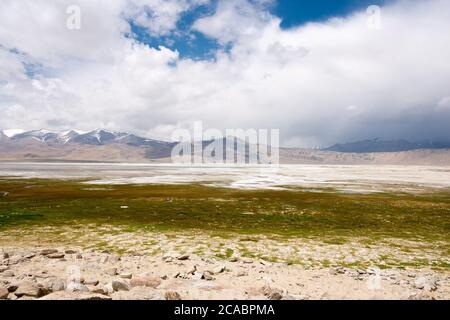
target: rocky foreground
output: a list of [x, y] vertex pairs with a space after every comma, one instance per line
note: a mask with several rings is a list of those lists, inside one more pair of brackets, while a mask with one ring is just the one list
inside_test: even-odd
[[270, 263], [262, 260], [245, 258], [234, 256], [226, 260], [206, 258], [191, 254], [167, 253], [154, 256], [135, 254], [120, 255], [107, 252], [85, 251], [78, 249], [56, 248], [36, 248], [28, 249], [7, 247], [0, 250], [0, 299], [17, 300], [33, 299], [50, 300], [141, 300], [218, 299], [290, 299], [450, 299], [450, 273], [427, 270], [418, 271], [369, 268], [365, 270], [339, 267], [327, 268], [306, 268], [302, 266], [283, 263]]

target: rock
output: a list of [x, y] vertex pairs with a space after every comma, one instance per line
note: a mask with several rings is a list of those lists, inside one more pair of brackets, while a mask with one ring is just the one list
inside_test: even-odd
[[41, 251], [40, 254], [46, 256], [50, 254], [53, 254], [58, 253], [58, 250], [54, 249], [45, 249]]
[[421, 291], [423, 292], [416, 293], [412, 295], [411, 295], [406, 299], [411, 300], [436, 300], [435, 296], [429, 293], [425, 292]]
[[[100, 287], [95, 287], [95, 286], [93, 287], [88, 287], [90, 292], [104, 295], [108, 295], [110, 293], [107, 289], [103, 287], [104, 288]], [[112, 289], [111, 294], [113, 291]]]
[[212, 270], [212, 273], [215, 274], [219, 274], [225, 271], [226, 269], [227, 268], [223, 265], [221, 266], [219, 266]]
[[75, 254], [78, 252], [75, 250], [67, 249], [69, 250], [65, 250], [65, 254]]
[[211, 281], [215, 279], [209, 271], [204, 271], [202, 275], [202, 277], [204, 280]]
[[239, 258], [235, 256], [233, 257], [231, 257], [229, 261], [232, 262], [238, 262], [239, 260]]
[[5, 277], [14, 277], [15, 275], [15, 273], [11, 270], [7, 270], [3, 272], [2, 271], [2, 275]]
[[71, 281], [67, 286], [67, 291], [76, 292], [89, 292], [89, 288], [85, 285], [81, 283], [73, 281]]
[[27, 254], [23, 257], [26, 259], [31, 259], [35, 257], [37, 255], [34, 253], [31, 253]]
[[134, 288], [133, 288], [129, 291], [122, 291], [114, 292], [111, 296], [113, 300], [163, 300], [164, 298], [160, 293], [156, 292], [151, 289], [143, 287], [136, 287]]
[[84, 283], [85, 285], [89, 285], [96, 286], [99, 284], [99, 280], [91, 279], [87, 280], [85, 280]]
[[24, 282], [19, 283], [17, 290], [14, 292], [17, 297], [21, 297], [23, 296], [39, 298], [49, 293], [48, 289], [43, 287], [43, 286], [29, 280], [22, 281]]
[[165, 292], [164, 296], [166, 300], [181, 300], [181, 297], [179, 293], [174, 291], [169, 291]]
[[6, 252], [3, 252], [2, 255], [2, 259], [9, 259], [10, 255]]
[[64, 281], [63, 280], [58, 278], [53, 278], [55, 279], [49, 279], [47, 283], [47, 288], [48, 286], [49, 290], [53, 292], [65, 290], [66, 289], [66, 285]]
[[245, 264], [252, 264], [253, 262], [253, 260], [249, 259], [245, 259], [241, 261]]
[[65, 254], [63, 253], [54, 253], [46, 255], [47, 258], [54, 259], [60, 259], [64, 258]]
[[83, 292], [60, 291], [58, 291], [50, 294], [38, 300], [111, 300], [111, 297], [109, 297], [105, 295], [95, 293]]
[[197, 266], [195, 265], [186, 273], [189, 274], [194, 274], [197, 270]]
[[8, 266], [0, 265], [0, 273], [1, 273], [9, 269], [9, 267]]
[[118, 274], [117, 272], [117, 268], [110, 268], [106, 270], [105, 273], [109, 275], [114, 276]]
[[2, 300], [7, 299], [10, 292], [9, 292], [7, 288], [1, 287], [0, 288], [0, 300]]
[[124, 273], [120, 274], [120, 277], [124, 279], [130, 279], [132, 278], [132, 274], [130, 273]]
[[196, 272], [191, 276], [192, 281], [193, 280], [201, 280], [203, 276], [202, 273]]
[[9, 300], [16, 300], [19, 298], [13, 293], [9, 293], [8, 297], [6, 298]]
[[110, 283], [106, 284], [104, 287], [103, 285], [103, 289], [107, 294], [111, 294], [114, 293], [114, 290], [112, 286], [112, 283]]
[[9, 284], [7, 287], [8, 291], [11, 293], [16, 291], [18, 287], [18, 285], [14, 284]]
[[76, 259], [82, 259], [83, 258], [82, 254], [78, 253], [77, 255], [76, 253]]
[[270, 300], [280, 300], [283, 298], [281, 290], [274, 289], [267, 285], [265, 285], [262, 289], [262, 293]]
[[104, 255], [100, 258], [99, 262], [103, 264], [105, 264], [107, 261], [108, 263], [109, 257], [108, 255]]
[[147, 275], [143, 274], [143, 275], [136, 276], [131, 279], [131, 286], [135, 287], [140, 286], [147, 287], [156, 288], [161, 284], [161, 280], [159, 277]]
[[419, 289], [427, 291], [433, 291], [437, 290], [437, 279], [432, 277], [419, 276], [414, 282], [413, 286], [417, 289]]
[[130, 290], [130, 286], [127, 282], [120, 280], [113, 280], [111, 284], [114, 291], [128, 291]]
[[357, 272], [359, 275], [363, 275], [367, 273], [366, 270], [358, 269], [357, 268]]
[[244, 271], [240, 271], [235, 275], [238, 277], [248, 276], [248, 272]]
[[177, 259], [181, 261], [187, 260], [191, 257], [187, 254], [184, 254], [177, 257]]

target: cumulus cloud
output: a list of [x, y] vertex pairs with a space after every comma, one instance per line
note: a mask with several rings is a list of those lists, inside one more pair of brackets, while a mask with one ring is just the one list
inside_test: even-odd
[[[200, 32], [221, 44], [214, 60], [193, 60], [181, 58], [177, 52], [164, 47], [151, 47], [130, 37], [130, 19], [154, 36], [177, 32], [177, 22], [183, 13], [208, 2], [204, 0], [81, 0], [77, 1], [55, 0], [2, 0], [0, 7], [0, 127], [30, 129], [42, 127], [90, 129], [98, 127], [119, 130], [130, 130], [139, 134], [168, 139], [173, 128], [190, 125], [190, 121], [203, 120], [206, 126], [220, 128], [280, 128], [283, 144], [300, 146], [327, 145], [335, 142], [377, 137], [418, 139], [450, 135], [448, 99], [450, 95], [450, 43], [447, 38], [450, 30], [450, 2], [445, 0], [421, 1], [397, 1], [382, 8], [382, 24], [380, 30], [367, 27], [367, 13], [363, 11], [317, 23], [311, 23], [287, 30], [280, 27], [280, 19], [267, 10], [272, 1], [220, 0], [211, 15], [199, 17], [192, 25], [192, 31]], [[82, 29], [69, 31], [66, 26], [66, 9], [69, 4], [79, 4], [82, 14]]]

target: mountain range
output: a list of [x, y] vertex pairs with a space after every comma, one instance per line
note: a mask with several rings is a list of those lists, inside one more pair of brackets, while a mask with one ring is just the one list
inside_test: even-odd
[[[101, 129], [85, 132], [73, 130], [61, 131], [53, 131], [42, 129], [24, 132], [8, 130], [0, 131], [0, 161], [80, 161], [125, 162], [171, 162], [170, 156], [175, 143], [141, 137], [131, 133], [117, 132]], [[428, 165], [450, 165], [450, 139], [442, 139], [418, 142], [410, 142], [406, 140], [398, 140], [386, 141], [379, 139], [374, 139], [334, 145], [323, 149], [279, 148], [280, 163], [315, 164], [405, 164]], [[202, 141], [203, 149], [213, 141]], [[245, 156], [249, 157], [247, 149]], [[244, 143], [237, 140], [237, 144]]]

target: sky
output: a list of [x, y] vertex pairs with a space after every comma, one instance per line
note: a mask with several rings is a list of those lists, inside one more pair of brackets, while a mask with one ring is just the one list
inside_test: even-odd
[[194, 121], [203, 121], [204, 127], [222, 130], [239, 128], [280, 129], [281, 145], [301, 147], [326, 146], [336, 143], [376, 138], [418, 140], [450, 136], [450, 0], [301, 0], [49, 0], [1, 0], [0, 5], [0, 129], [91, 130], [97, 128], [131, 132], [152, 138], [168, 140], [176, 128], [191, 128]]

